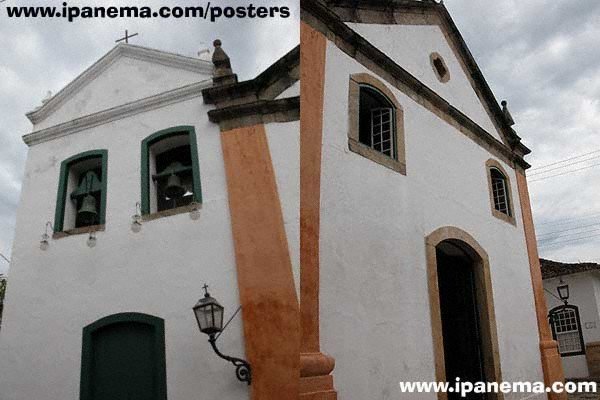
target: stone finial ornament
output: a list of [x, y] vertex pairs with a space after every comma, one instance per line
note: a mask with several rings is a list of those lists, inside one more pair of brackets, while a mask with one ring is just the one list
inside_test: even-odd
[[504, 99], [501, 103], [502, 107], [502, 111], [505, 118], [510, 127], [511, 126], [515, 125], [515, 122], [510, 113], [507, 106], [507, 101], [505, 100]]
[[216, 85], [223, 85], [233, 83], [237, 83], [237, 75], [233, 73], [229, 57], [222, 48], [222, 41], [218, 39], [213, 42], [214, 47], [214, 51], [212, 57], [212, 61], [215, 68], [213, 78], [213, 83]]

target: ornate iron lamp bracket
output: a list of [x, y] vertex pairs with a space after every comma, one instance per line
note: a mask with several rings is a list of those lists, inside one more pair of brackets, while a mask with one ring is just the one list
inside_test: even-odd
[[245, 360], [225, 355], [220, 352], [216, 345], [217, 338], [214, 333], [209, 336], [209, 342], [217, 355], [221, 358], [227, 361], [232, 363], [236, 368], [236, 378], [242, 382], [246, 382], [249, 386], [251, 383], [251, 368], [249, 363]]

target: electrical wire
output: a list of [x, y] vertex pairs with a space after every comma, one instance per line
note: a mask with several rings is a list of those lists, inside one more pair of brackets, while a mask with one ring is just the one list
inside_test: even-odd
[[0, 254], [0, 258], [4, 259], [6, 262], [10, 264], [11, 262], [8, 258], [1, 253]]
[[600, 166], [600, 163], [592, 165], [561, 173], [540, 178], [529, 180], [530, 183], [535, 182], [542, 181], [548, 179], [565, 175], [585, 170], [599, 166]]
[[598, 213], [593, 213], [581, 215], [576, 217], [572, 217], [549, 221], [534, 224], [537, 226], [553, 226], [564, 225], [572, 223], [579, 220], [585, 220], [595, 218], [600, 218], [600, 212], [596, 212]]
[[558, 231], [554, 231], [541, 234], [538, 235], [538, 237], [552, 235], [567, 232], [575, 230], [582, 229], [586, 228], [600, 225], [600, 223], [593, 223], [595, 224], [584, 225]]
[[600, 227], [595, 229], [587, 230], [579, 232], [576, 232], [549, 238], [539, 239], [538, 242], [552, 242], [552, 241], [557, 239], [566, 238], [577, 235], [588, 233], [596, 232], [600, 231]]
[[530, 178], [532, 176], [542, 175], [556, 170], [560, 170], [574, 165], [580, 164], [594, 160], [600, 158], [600, 155], [598, 155], [593, 157], [564, 165], [555, 167], [541, 171], [537, 171], [530, 174], [529, 173]]
[[535, 171], [549, 167], [569, 161], [584, 157], [592, 154], [599, 153], [600, 153], [600, 150], [597, 150], [576, 156], [561, 160], [548, 164], [539, 167], [535, 167], [528, 170], [531, 171]]
[[573, 239], [562, 241], [546, 243], [539, 244], [539, 247], [544, 248], [551, 247], [567, 243], [569, 243], [584, 240], [593, 238], [600, 237], [600, 234], [594, 234], [596, 235], [592, 235], [580, 238]]

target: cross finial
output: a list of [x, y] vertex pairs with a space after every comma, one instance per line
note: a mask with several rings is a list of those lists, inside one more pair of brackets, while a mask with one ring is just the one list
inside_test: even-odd
[[120, 42], [125, 41], [126, 44], [128, 44], [128, 40], [133, 37], [138, 36], [138, 33], [136, 33], [129, 35], [128, 30], [125, 30], [125, 37], [122, 38], [115, 41], [115, 43], [119, 43]]
[[209, 286], [205, 283], [206, 284], [202, 287], [205, 291], [205, 297], [209, 297], [210, 296], [208, 292], [208, 290]]

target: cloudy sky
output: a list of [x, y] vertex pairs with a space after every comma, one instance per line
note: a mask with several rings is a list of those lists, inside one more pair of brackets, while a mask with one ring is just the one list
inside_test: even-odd
[[[530, 171], [530, 187], [542, 255], [562, 261], [600, 261], [600, 205], [597, 200], [600, 190], [600, 155], [600, 55], [600, 3], [596, 0], [518, 0], [446, 0], [445, 2], [498, 99], [507, 99], [519, 133], [534, 152], [527, 160], [536, 168], [551, 164], [545, 168]], [[279, 0], [280, 5], [286, 4], [292, 8], [294, 16], [288, 20], [205, 22], [179, 20], [147, 21], [133, 19], [66, 22], [62, 20], [6, 19], [5, 5], [59, 4], [63, 1], [7, 0], [0, 7], [0, 194], [0, 252], [9, 256], [21, 181], [27, 149], [20, 138], [32, 128], [24, 114], [38, 105], [48, 90], [56, 92], [110, 49], [125, 29], [141, 34], [132, 43], [193, 56], [201, 49], [208, 47], [214, 38], [221, 38], [241, 79], [251, 78], [298, 43], [298, 0]], [[113, 4], [162, 6], [197, 5], [198, 0], [114, 0]], [[267, 0], [260, 0], [253, 4], [274, 4]], [[78, 4], [93, 5], [93, 0], [86, 0]], [[238, 4], [232, 0], [220, 0], [226, 4]], [[0, 260], [0, 273], [6, 268]], [[553, 163], [576, 157], [559, 164]]]

